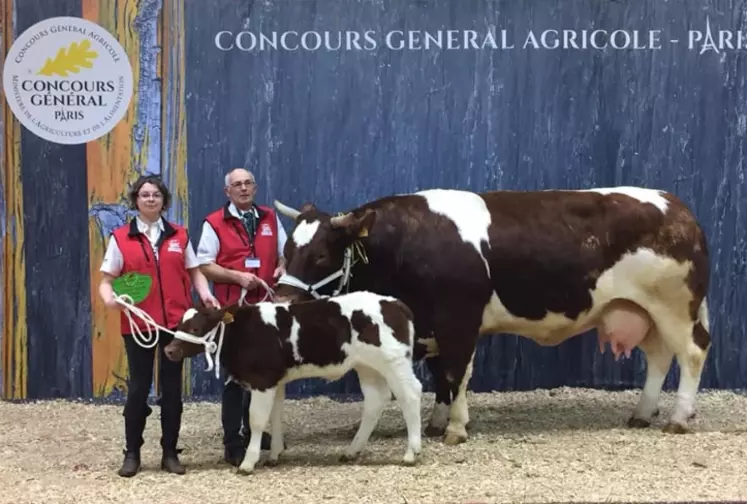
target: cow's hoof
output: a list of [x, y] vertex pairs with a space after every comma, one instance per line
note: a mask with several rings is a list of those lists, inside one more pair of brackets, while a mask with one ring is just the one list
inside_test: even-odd
[[630, 428], [635, 428], [639, 429], [648, 427], [652, 424], [649, 420], [641, 419], [641, 418], [631, 417], [627, 422], [627, 426]]
[[466, 442], [467, 438], [466, 434], [460, 434], [452, 432], [447, 432], [444, 438], [444, 444], [450, 446], [454, 446]]
[[236, 470], [236, 474], [243, 476], [251, 475], [253, 472], [254, 468], [242, 468], [240, 465]]
[[674, 434], [688, 434], [692, 432], [691, 430], [684, 426], [678, 423], [669, 422], [663, 429], [663, 433]]
[[265, 463], [266, 466], [269, 467], [277, 467], [280, 463], [279, 457], [278, 459], [276, 459], [268, 458]]
[[431, 425], [427, 425], [423, 432], [424, 436], [433, 438], [434, 437], [441, 437], [445, 435], [446, 427], [438, 427]]

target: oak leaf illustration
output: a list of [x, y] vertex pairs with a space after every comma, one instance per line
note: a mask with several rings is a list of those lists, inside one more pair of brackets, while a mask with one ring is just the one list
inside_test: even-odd
[[70, 73], [78, 73], [81, 67], [86, 68], [92, 68], [91, 60], [95, 59], [98, 55], [97, 51], [90, 50], [91, 44], [89, 40], [84, 40], [80, 43], [72, 42], [69, 46], [60, 48], [54, 59], [48, 58], [38, 74], [48, 76], [55, 74], [65, 77]]
[[134, 304], [142, 302], [149, 294], [152, 284], [152, 277], [134, 272], [129, 272], [119, 277], [112, 282], [114, 292], [118, 295], [127, 295], [131, 297]]

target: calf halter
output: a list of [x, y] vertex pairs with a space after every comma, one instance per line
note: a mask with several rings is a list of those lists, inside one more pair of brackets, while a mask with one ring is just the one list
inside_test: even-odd
[[318, 289], [341, 277], [337, 287], [333, 292], [332, 296], [336, 296], [347, 286], [352, 275], [351, 271], [352, 267], [360, 260], [367, 264], [369, 263], [364, 247], [360, 242], [356, 240], [349, 246], [345, 248], [343, 264], [341, 268], [319, 281], [313, 284], [309, 284], [296, 277], [286, 273], [281, 276], [277, 281], [278, 285], [283, 284], [295, 287], [307, 292], [317, 299], [329, 297], [318, 293]]
[[[207, 365], [205, 371], [215, 370], [215, 376], [219, 379], [219, 362], [226, 322], [221, 321], [216, 326], [203, 336], [199, 337], [180, 331], [172, 331], [160, 325], [146, 312], [134, 304], [132, 298], [128, 295], [123, 295], [115, 295], [115, 301], [121, 305], [129, 322], [130, 332], [135, 342], [143, 348], [152, 348], [159, 343], [159, 332], [164, 332], [184, 341], [204, 346]], [[274, 291], [265, 282], [257, 278], [266, 291], [265, 297], [259, 302], [265, 301], [268, 297], [274, 300]], [[133, 315], [143, 321], [146, 326], [147, 336], [144, 335], [133, 319]], [[246, 288], [242, 288], [241, 294], [238, 302], [239, 306], [245, 304]], [[216, 336], [219, 341], [215, 343]], [[215, 353], [215, 359], [212, 358]]]

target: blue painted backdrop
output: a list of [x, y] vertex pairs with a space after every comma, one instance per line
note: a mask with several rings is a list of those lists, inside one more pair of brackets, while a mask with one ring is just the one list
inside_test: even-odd
[[[598, 0], [307, 0], [301, 1], [151, 0], [128, 6], [123, 36], [139, 33], [139, 115], [132, 123], [132, 170], [165, 172], [174, 188], [185, 181], [174, 171], [177, 141], [186, 141], [189, 229], [196, 245], [203, 216], [224, 203], [223, 174], [238, 165], [253, 170], [260, 185], [259, 200], [266, 204], [277, 198], [295, 207], [309, 200], [329, 211], [343, 211], [380, 196], [435, 187], [462, 188], [471, 190], [573, 188], [630, 184], [674, 191], [690, 205], [707, 230], [712, 258], [710, 300], [713, 346], [703, 376], [703, 387], [741, 389], [747, 385], [747, 244], [744, 153], [747, 130], [747, 52], [735, 44], [747, 44], [747, 0], [612, 1]], [[86, 208], [86, 166], [96, 162], [82, 146], [53, 146], [23, 131], [20, 136], [22, 164], [26, 321], [28, 358], [8, 356], [14, 341], [6, 325], [3, 366], [8, 377], [27, 364], [28, 397], [92, 396], [92, 359], [105, 365], [117, 355], [90, 343], [93, 329], [103, 327], [91, 318], [88, 213], [96, 215], [103, 229], [123, 220], [123, 200]], [[551, 349], [511, 335], [487, 337], [480, 342], [471, 387], [479, 391], [561, 386], [618, 387], [641, 386], [646, 372], [641, 354], [621, 363], [598, 353], [594, 336], [590, 333]], [[544, 30], [573, 30], [579, 42], [583, 30], [638, 30], [640, 44], [650, 43], [649, 30], [660, 30], [653, 49], [536, 48]], [[10, 22], [16, 33], [42, 18], [91, 10], [92, 0], [15, 1]], [[435, 38], [441, 29], [445, 45], [452, 29], [461, 48], [465, 30], [473, 30], [480, 46], [491, 29], [498, 48], [424, 49], [426, 31]], [[322, 41], [320, 50], [237, 48], [291, 31], [305, 35], [307, 46]], [[354, 376], [326, 386], [314, 379], [288, 387], [291, 395], [358, 391]], [[221, 386], [196, 358], [191, 375], [194, 397], [217, 394]], [[164, 80], [164, 110], [160, 109], [162, 71], [156, 53], [168, 51], [172, 74]], [[361, 50], [346, 50], [348, 32], [358, 34]], [[148, 156], [138, 152], [145, 142], [139, 123], [148, 124]], [[184, 61], [174, 51], [181, 30], [184, 42]], [[184, 131], [176, 119], [182, 98], [186, 116]], [[7, 149], [3, 184], [12, 185]], [[414, 44], [402, 50], [386, 45], [403, 39]], [[15, 228], [3, 226], [4, 239], [12, 244]], [[17, 275], [5, 256], [3, 276]], [[163, 23], [161, 47], [155, 39], [157, 23]], [[421, 364], [417, 369], [430, 389], [428, 373]], [[7, 294], [3, 314], [15, 313]], [[295, 47], [299, 35], [289, 34], [284, 41]], [[79, 292], [79, 299], [70, 300], [62, 292]], [[676, 367], [666, 385], [676, 384]], [[18, 210], [6, 208], [8, 221]]]
[[[747, 3], [734, 1], [616, 2], [589, 0], [519, 2], [491, 0], [246, 2], [190, 2], [186, 9], [188, 176], [192, 183], [189, 203], [192, 235], [199, 235], [199, 219], [222, 202], [222, 175], [229, 167], [244, 166], [256, 172], [263, 203], [276, 198], [295, 206], [309, 200], [330, 211], [342, 211], [379, 196], [434, 187], [448, 187], [474, 190], [572, 188], [626, 184], [669, 189], [689, 203], [706, 228], [714, 262], [710, 293], [714, 344], [703, 377], [704, 387], [744, 387], [747, 382], [745, 243], [747, 209], [743, 160], [747, 119], [745, 51], [719, 47], [718, 30], [745, 30]], [[631, 361], [615, 363], [610, 355], [599, 355], [594, 335], [584, 335], [555, 348], [544, 348], [514, 335], [485, 338], [480, 344], [471, 386], [476, 390], [501, 390], [568, 385], [606, 387], [641, 385], [646, 371], [640, 352]], [[541, 31], [555, 29], [586, 30], [639, 30], [639, 47], [650, 42], [649, 30], [661, 30], [647, 49], [614, 50], [534, 48], [529, 32], [541, 43]], [[480, 44], [492, 27], [499, 49], [424, 49], [425, 34], [420, 34], [420, 43], [399, 51], [386, 46], [386, 34], [393, 31], [475, 30]], [[237, 41], [248, 49], [261, 35], [330, 31], [332, 47], [338, 47], [338, 31], [358, 31], [363, 50], [345, 50], [345, 32], [341, 50], [237, 49], [236, 34], [246, 31]], [[296, 392], [354, 390], [357, 382], [352, 378], [320, 389], [306, 384], [292, 388]], [[216, 390], [197, 365], [194, 377], [196, 394]], [[690, 46], [688, 30], [699, 30], [700, 42]], [[288, 34], [286, 49], [300, 39]], [[675, 368], [666, 384], [670, 388], [678, 372]], [[307, 47], [318, 41], [307, 34]], [[364, 37], [368, 29], [376, 48]]]

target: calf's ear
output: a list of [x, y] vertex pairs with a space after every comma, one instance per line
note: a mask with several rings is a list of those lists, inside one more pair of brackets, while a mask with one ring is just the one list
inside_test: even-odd
[[222, 321], [227, 324], [228, 324], [234, 321], [234, 318], [232, 313], [228, 311], [224, 311], [223, 315], [222, 316]]

